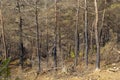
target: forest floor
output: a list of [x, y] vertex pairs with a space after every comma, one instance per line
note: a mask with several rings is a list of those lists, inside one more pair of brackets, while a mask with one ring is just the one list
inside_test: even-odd
[[[48, 60], [50, 64], [47, 67], [46, 64], [47, 64], [45, 59], [41, 61], [42, 69], [41, 73], [37, 74], [38, 63], [35, 62], [35, 66], [32, 68], [26, 66], [22, 72], [18, 66], [14, 65], [19, 62], [18, 61], [12, 62], [10, 66], [11, 68], [11, 80], [120, 80], [120, 53], [113, 49], [112, 47], [117, 48], [115, 49], [120, 50], [119, 44], [118, 47], [114, 44], [109, 43], [108, 45], [101, 49], [101, 65], [100, 70], [95, 70], [96, 56], [97, 55], [93, 54], [89, 55], [89, 64], [87, 69], [85, 68], [85, 64], [82, 63], [86, 62], [82, 59], [82, 55], [81, 57], [80, 55], [79, 64], [74, 70], [73, 66], [74, 62], [74, 58], [66, 59], [66, 61], [64, 61], [64, 67], [60, 66], [62, 65], [61, 62], [62, 62], [59, 58], [58, 63], [59, 63], [57, 69], [59, 70], [55, 71], [53, 68], [54, 63], [52, 58]], [[111, 46], [112, 45], [114, 46]]]
[[68, 70], [64, 70], [58, 69], [60, 70], [56, 71], [52, 69], [47, 70], [43, 70], [40, 74], [37, 74], [36, 70], [32, 69], [27, 69], [21, 72], [20, 68], [16, 67], [13, 68], [12, 71], [11, 70], [13, 76], [11, 77], [13, 77], [12, 80], [120, 80], [120, 62], [118, 63], [113, 63], [103, 67], [102, 66], [100, 70], [95, 70], [95, 67], [93, 70], [93, 66], [95, 65], [89, 65], [90, 67], [86, 70], [81, 67], [81, 65], [78, 65], [76, 69], [76, 71], [72, 71], [71, 69], [71, 71], [67, 69]]

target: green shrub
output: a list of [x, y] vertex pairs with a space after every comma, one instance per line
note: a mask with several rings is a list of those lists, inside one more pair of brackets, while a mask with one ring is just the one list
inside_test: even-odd
[[3, 80], [4, 80], [10, 76], [10, 69], [8, 67], [9, 64], [11, 59], [9, 58], [5, 60], [1, 63], [0, 67], [0, 80], [2, 79]]
[[70, 57], [73, 58], [75, 57], [75, 54], [72, 50], [70, 53]]

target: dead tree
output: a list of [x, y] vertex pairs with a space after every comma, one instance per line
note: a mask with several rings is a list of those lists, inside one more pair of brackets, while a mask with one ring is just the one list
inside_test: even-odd
[[100, 48], [99, 43], [99, 39], [98, 35], [99, 37], [98, 32], [98, 11], [97, 0], [94, 0], [95, 13], [95, 28], [94, 26], [95, 30], [95, 36], [97, 49], [96, 58], [96, 69], [99, 69], [100, 67]]
[[87, 8], [87, 0], [85, 0], [85, 63], [87, 68], [88, 66], [88, 26], [87, 13], [88, 15]]
[[75, 64], [74, 62], [75, 66], [76, 67], [78, 63], [79, 50], [79, 39], [78, 32], [79, 20], [79, 4], [80, 0], [78, 0], [77, 4], [78, 2], [77, 7], [76, 19], [76, 23], [75, 36]]
[[21, 13], [21, 7], [20, 0], [17, 0], [17, 5], [19, 13], [19, 38], [20, 36], [19, 40], [20, 54], [20, 65], [22, 70], [23, 68], [24, 63], [23, 56], [24, 58], [24, 53], [23, 40], [23, 34], [22, 36], [23, 31], [22, 26], [23, 28], [23, 21]]
[[1, 7], [0, 13], [1, 23], [2, 35], [3, 42], [4, 50], [4, 54], [6, 56], [4, 56], [6, 60], [8, 56], [7, 51], [6, 43], [5, 39], [6, 41], [5, 36], [4, 23], [3, 18], [2, 9], [3, 5], [2, 7], [2, 1], [0, 1], [0, 9]]
[[39, 28], [38, 15], [38, 3], [37, 5], [38, 1], [39, 0], [36, 0], [35, 5], [35, 14], [36, 18], [35, 16], [36, 22], [36, 33], [37, 31], [36, 36], [36, 41], [37, 39], [36, 43], [37, 42], [36, 46], [37, 44], [37, 50], [38, 60], [38, 64], [39, 68], [38, 71], [41, 71], [41, 58], [40, 45], [40, 40], [39, 35], [40, 31], [39, 33]]

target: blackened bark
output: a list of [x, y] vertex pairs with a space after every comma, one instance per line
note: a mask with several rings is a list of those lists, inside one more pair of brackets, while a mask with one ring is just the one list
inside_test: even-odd
[[80, 8], [79, 4], [80, 0], [78, 0], [77, 8], [76, 19], [76, 23], [75, 36], [75, 63], [74, 63], [76, 68], [77, 64], [78, 66], [78, 62], [79, 50], [79, 36], [78, 31], [79, 19], [79, 6]]
[[57, 68], [57, 0], [55, 0], [55, 28], [54, 35], [55, 33], [54, 40], [54, 47], [53, 51], [54, 59], [54, 67], [57, 71], [56, 66]]
[[19, 22], [20, 20], [19, 25], [19, 34], [20, 38], [19, 42], [20, 46], [19, 44], [20, 50], [20, 61], [21, 69], [23, 69], [24, 61], [23, 59], [24, 55], [23, 42], [23, 37], [22, 33], [23, 31], [22, 27], [23, 21], [22, 23], [23, 20], [21, 15], [21, 11], [20, 2], [21, 1], [17, 0], [17, 2], [19, 13]]
[[38, 67], [40, 68], [38, 70], [40, 73], [41, 69], [41, 58], [40, 45], [39, 33], [39, 29], [38, 16], [38, 5], [37, 7], [38, 0], [36, 0], [36, 5], [35, 6], [36, 12], [35, 10], [36, 20], [36, 29], [37, 35], [36, 33], [37, 43], [37, 49], [38, 61]]

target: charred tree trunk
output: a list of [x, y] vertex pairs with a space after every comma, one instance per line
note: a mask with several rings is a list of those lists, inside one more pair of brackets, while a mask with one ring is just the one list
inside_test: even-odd
[[87, 68], [88, 66], [88, 26], [87, 13], [87, 0], [85, 0], [85, 62]]
[[23, 42], [23, 37], [22, 33], [23, 31], [22, 27], [23, 21], [22, 23], [23, 20], [21, 15], [21, 11], [20, 2], [21, 1], [17, 0], [17, 2], [19, 13], [19, 22], [20, 20], [19, 25], [19, 38], [20, 36], [19, 42], [20, 46], [19, 44], [20, 48], [20, 61], [21, 69], [23, 69], [24, 61], [23, 59], [24, 55]]
[[79, 38], [78, 34], [79, 36], [78, 31], [79, 19], [79, 6], [80, 8], [79, 4], [80, 0], [78, 0], [77, 8], [76, 19], [76, 23], [75, 36], [75, 63], [74, 63], [76, 68], [77, 64], [78, 66], [78, 62], [79, 50]]
[[99, 43], [99, 39], [98, 35], [99, 37], [98, 32], [98, 13], [97, 0], [94, 0], [95, 12], [95, 36], [97, 49], [96, 58], [96, 69], [99, 69], [100, 67], [100, 49]]
[[57, 0], [55, 0], [55, 25], [54, 38], [54, 47], [53, 51], [54, 59], [54, 67], [57, 71], [56, 66], [57, 68]]
[[40, 42], [39, 33], [39, 29], [38, 16], [38, 4], [37, 6], [38, 0], [36, 0], [35, 4], [36, 2], [35, 7], [35, 14], [36, 18], [35, 16], [36, 20], [36, 33], [37, 31], [36, 35], [37, 45], [37, 49], [38, 61], [38, 70], [40, 73], [41, 69], [41, 57], [40, 46]]

